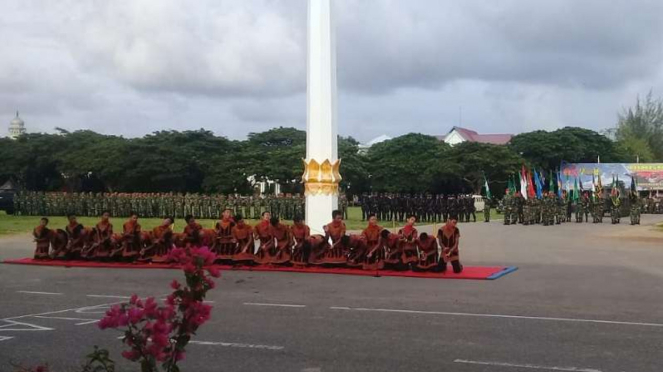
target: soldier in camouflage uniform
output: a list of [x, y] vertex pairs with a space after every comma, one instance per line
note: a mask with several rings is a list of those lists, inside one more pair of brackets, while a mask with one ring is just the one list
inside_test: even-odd
[[492, 205], [492, 199], [487, 197], [484, 200], [484, 211], [483, 209], [484, 215], [484, 222], [486, 223], [490, 222], [491, 209]]
[[526, 200], [525, 200], [523, 204], [523, 219], [522, 224], [524, 225], [528, 225], [533, 224], [533, 200], [534, 199], [530, 198]]
[[510, 225], [511, 223], [511, 201], [512, 197], [510, 194], [510, 190], [506, 188], [505, 196], [503, 197], [503, 201], [502, 201], [504, 209], [503, 214], [504, 212], [504, 217], [503, 224], [506, 225]]
[[641, 211], [640, 198], [637, 192], [632, 190], [629, 195], [630, 203], [630, 219], [631, 225], [640, 224], [640, 215]]
[[615, 195], [611, 195], [610, 199], [611, 219], [612, 224], [619, 224], [620, 222], [620, 210], [621, 204], [620, 195], [618, 190], [617, 189]]

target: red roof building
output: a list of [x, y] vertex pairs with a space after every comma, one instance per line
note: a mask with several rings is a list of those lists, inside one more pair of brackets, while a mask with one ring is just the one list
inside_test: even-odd
[[504, 145], [508, 143], [514, 135], [510, 134], [480, 134], [475, 131], [464, 128], [454, 126], [449, 132], [449, 133], [443, 136], [435, 136], [440, 140], [452, 146], [459, 143], [466, 142], [472, 142], [485, 143], [499, 145]]

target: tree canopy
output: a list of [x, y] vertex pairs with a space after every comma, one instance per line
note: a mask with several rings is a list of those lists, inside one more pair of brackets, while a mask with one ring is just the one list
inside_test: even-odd
[[[23, 189], [43, 191], [143, 192], [252, 193], [256, 181], [269, 180], [279, 182], [283, 193], [301, 193], [302, 160], [306, 155], [306, 132], [298, 129], [281, 127], [258, 133], [250, 133], [244, 141], [229, 140], [205, 130], [187, 131], [161, 131], [139, 138], [130, 139], [87, 131], [60, 131], [56, 134], [26, 134], [15, 140], [0, 138], [0, 183], [12, 178]], [[626, 136], [616, 141], [591, 130], [568, 127], [550, 132], [538, 131], [516, 135], [508, 146], [465, 142], [451, 147], [432, 136], [411, 133], [375, 145], [365, 154], [359, 154], [359, 143], [351, 137], [339, 137], [338, 142], [342, 176], [341, 189], [352, 195], [368, 192], [413, 193], [480, 193], [485, 173], [491, 185], [491, 191], [497, 195], [504, 191], [508, 178], [524, 164], [546, 170], [557, 168], [562, 160], [573, 162], [594, 162], [599, 155], [604, 162], [629, 160], [633, 150], [656, 144], [638, 136]], [[654, 159], [658, 156], [651, 146], [651, 153], [637, 152], [641, 159]]]

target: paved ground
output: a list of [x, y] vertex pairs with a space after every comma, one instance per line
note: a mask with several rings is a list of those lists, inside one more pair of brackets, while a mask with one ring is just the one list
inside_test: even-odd
[[[359, 277], [281, 273], [226, 272], [209, 299], [214, 302], [213, 320], [198, 334], [183, 366], [185, 371], [451, 371], [468, 372], [569, 371], [582, 372], [661, 371], [663, 339], [663, 233], [653, 231], [653, 224], [663, 220], [662, 216], [643, 216], [643, 226], [574, 224], [550, 227], [503, 226], [499, 223], [461, 224], [461, 257], [466, 265], [516, 265], [521, 269], [496, 281], [473, 281]], [[0, 371], [10, 371], [9, 362], [31, 363], [48, 360], [55, 371], [68, 371], [78, 365], [93, 343], [110, 348], [119, 361], [118, 333], [98, 330], [94, 323], [108, 305], [134, 293], [159, 296], [169, 292], [168, 283], [180, 273], [172, 270], [147, 270], [71, 269], [0, 265]], [[29, 237], [20, 236], [0, 239], [0, 258], [28, 257], [32, 249]], [[133, 370], [123, 363], [120, 371]]]

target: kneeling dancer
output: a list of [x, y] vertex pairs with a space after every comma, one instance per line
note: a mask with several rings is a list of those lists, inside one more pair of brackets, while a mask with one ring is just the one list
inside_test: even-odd
[[463, 268], [459, 260], [459, 243], [460, 235], [459, 230], [457, 227], [457, 221], [454, 219], [450, 219], [438, 232], [438, 239], [440, 246], [442, 249], [442, 256], [439, 261], [440, 272], [445, 272], [447, 267], [447, 263], [450, 262], [453, 268], [454, 273], [461, 273]]

